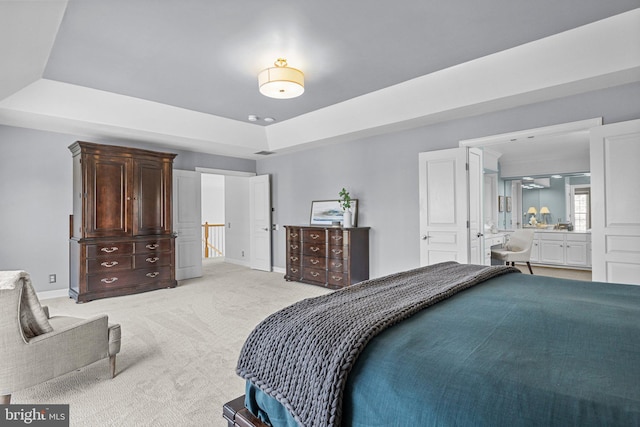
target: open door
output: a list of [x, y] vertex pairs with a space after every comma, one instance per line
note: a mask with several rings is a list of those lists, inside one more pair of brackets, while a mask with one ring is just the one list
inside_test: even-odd
[[199, 172], [179, 170], [173, 170], [173, 229], [177, 236], [175, 244], [175, 266], [176, 280], [182, 280], [202, 276], [202, 252], [201, 199], [201, 177]]
[[419, 168], [420, 218], [420, 262], [421, 266], [452, 260], [462, 263], [468, 263], [468, 230], [467, 226], [468, 208], [467, 179], [466, 167], [467, 161], [467, 148], [462, 148], [450, 149], [419, 153]]
[[260, 270], [271, 271], [272, 267], [271, 248], [271, 208], [270, 175], [261, 175], [249, 178], [250, 182], [250, 268]]
[[637, 164], [640, 157], [640, 119], [597, 127], [591, 130], [590, 145], [592, 239], [592, 277], [594, 281], [640, 284], [640, 193], [635, 186], [640, 180], [640, 169]]
[[483, 153], [481, 149], [477, 148], [468, 148], [468, 155], [469, 219], [469, 263], [479, 265], [484, 264], [484, 220], [483, 173]]

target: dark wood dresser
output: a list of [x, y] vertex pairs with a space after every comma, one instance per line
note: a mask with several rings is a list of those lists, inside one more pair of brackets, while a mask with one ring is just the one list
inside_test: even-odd
[[69, 295], [77, 301], [82, 302], [100, 298], [130, 294], [167, 287], [175, 287], [174, 240], [172, 233], [171, 199], [172, 195], [172, 165], [175, 154], [82, 142], [78, 141], [69, 147], [73, 155], [73, 214], [71, 222], [70, 255], [70, 282]]
[[369, 227], [346, 228], [334, 227], [302, 226], [285, 226], [287, 243], [286, 258], [287, 256], [285, 280], [296, 281], [337, 289], [369, 279]]

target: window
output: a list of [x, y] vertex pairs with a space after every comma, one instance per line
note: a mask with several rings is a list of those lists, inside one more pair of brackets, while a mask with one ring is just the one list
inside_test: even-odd
[[585, 231], [591, 228], [590, 219], [590, 187], [573, 187], [573, 193], [572, 206], [573, 214], [574, 230], [579, 231]]

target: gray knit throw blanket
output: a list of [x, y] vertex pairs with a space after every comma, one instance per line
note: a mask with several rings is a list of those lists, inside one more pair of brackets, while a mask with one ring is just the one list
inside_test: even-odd
[[504, 266], [491, 267], [445, 262], [362, 282], [327, 295], [303, 300], [269, 316], [253, 330], [242, 348], [236, 371], [241, 376], [284, 405], [301, 426], [339, 426], [341, 422], [341, 410], [342, 396], [348, 373], [367, 342], [382, 331], [421, 310], [489, 278], [520, 270]]

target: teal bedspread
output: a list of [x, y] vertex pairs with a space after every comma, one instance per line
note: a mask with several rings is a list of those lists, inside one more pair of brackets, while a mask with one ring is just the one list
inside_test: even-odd
[[[640, 426], [640, 286], [574, 281], [519, 274], [510, 274], [491, 279], [424, 310], [383, 332], [371, 340], [356, 362], [347, 381], [343, 405], [343, 426], [501, 426]], [[277, 401], [247, 384], [246, 407], [274, 426], [296, 426], [295, 422]]]

